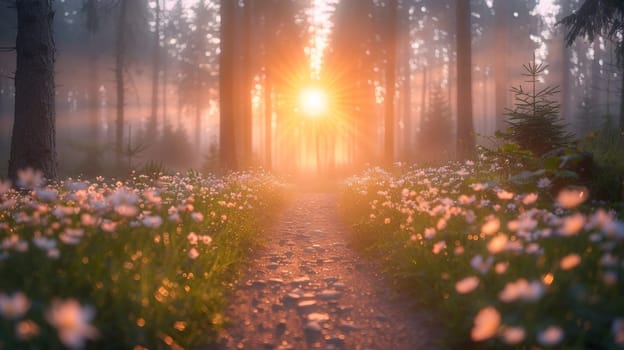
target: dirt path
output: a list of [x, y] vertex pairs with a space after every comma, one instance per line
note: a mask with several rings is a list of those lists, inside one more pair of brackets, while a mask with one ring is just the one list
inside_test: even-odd
[[345, 241], [348, 229], [338, 216], [335, 194], [303, 193], [297, 196], [268, 233], [266, 246], [256, 253], [255, 260], [235, 294], [226, 316], [232, 326], [220, 335], [220, 348], [228, 349], [434, 349], [436, 340], [426, 314], [414, 313], [409, 302], [395, 298], [388, 283], [372, 264], [358, 257]]

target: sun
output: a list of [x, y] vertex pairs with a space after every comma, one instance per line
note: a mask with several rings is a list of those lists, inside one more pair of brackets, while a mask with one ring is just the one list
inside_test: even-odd
[[324, 116], [328, 111], [328, 105], [329, 105], [327, 92], [321, 88], [315, 87], [306, 87], [300, 91], [298, 102], [301, 112], [306, 116], [312, 118], [319, 118]]

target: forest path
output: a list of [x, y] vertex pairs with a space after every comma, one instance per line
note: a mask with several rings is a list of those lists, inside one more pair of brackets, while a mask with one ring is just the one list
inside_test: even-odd
[[406, 299], [397, 298], [389, 283], [371, 262], [359, 257], [352, 249], [346, 239], [349, 229], [338, 215], [335, 194], [323, 193], [299, 193], [292, 200], [266, 235], [266, 245], [256, 252], [252, 263], [236, 290], [226, 314], [230, 326], [219, 335], [220, 348], [225, 349], [430, 349], [436, 348], [436, 335], [429, 315], [424, 312], [416, 312], [413, 303]]

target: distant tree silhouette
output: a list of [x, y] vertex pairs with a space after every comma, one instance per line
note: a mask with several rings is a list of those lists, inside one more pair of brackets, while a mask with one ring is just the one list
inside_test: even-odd
[[147, 137], [155, 137], [158, 130], [159, 84], [160, 78], [159, 79], [161, 68], [161, 49], [160, 45], [161, 27], [161, 11], [160, 0], [155, 0], [154, 19], [154, 34], [153, 45], [152, 80], [151, 103], [151, 107], [150, 118], [148, 123], [147, 132]]
[[116, 89], [116, 112], [114, 149], [115, 155], [115, 164], [118, 169], [122, 169], [122, 156], [123, 146], [125, 99], [125, 72], [127, 61], [127, 39], [126, 39], [128, 24], [128, 9], [131, 0], [119, 0], [119, 10], [117, 24], [117, 28], [115, 48], [115, 66], [114, 70]]
[[427, 163], [451, 159], [452, 151], [453, 139], [451, 114], [448, 102], [445, 98], [445, 92], [439, 87], [434, 89], [430, 94], [430, 99], [429, 108], [424, 118], [421, 122], [421, 126], [418, 151], [418, 159]]
[[98, 120], [99, 98], [98, 50], [97, 43], [95, 36], [99, 29], [100, 25], [97, 0], [84, 0], [82, 10], [84, 16], [87, 32], [89, 44], [89, 79], [88, 84], [89, 104], [89, 128], [88, 132], [89, 140], [97, 143], [99, 134]]
[[374, 0], [343, 0], [338, 3], [334, 17], [335, 25], [331, 41], [331, 47], [328, 53], [327, 65], [331, 67], [329, 71], [336, 72], [335, 83], [342, 88], [337, 97], [341, 102], [349, 127], [349, 158], [358, 166], [379, 161], [379, 150], [377, 132], [378, 122], [375, 110], [376, 97], [375, 92], [375, 68], [380, 55], [379, 33], [375, 15], [376, 10]]
[[86, 170], [92, 174], [98, 174], [102, 169], [101, 163], [103, 152], [100, 143], [100, 127], [99, 122], [100, 100], [100, 95], [99, 91], [100, 83], [98, 62], [101, 43], [97, 40], [96, 36], [100, 28], [100, 10], [97, 0], [83, 0], [82, 12], [84, 17], [89, 46], [88, 65], [89, 78], [88, 81], [88, 109], [89, 119], [87, 135], [90, 145], [81, 148], [85, 151], [85, 158], [81, 163], [80, 170]]
[[[281, 153], [292, 151], [293, 147], [287, 146], [289, 139], [283, 133], [285, 127], [284, 96], [293, 90], [291, 78], [294, 72], [286, 74], [285, 70], [294, 69], [299, 64], [304, 64], [303, 47], [305, 41], [301, 40], [302, 25], [297, 23], [297, 13], [300, 9], [301, 0], [255, 0], [254, 5], [254, 11], [255, 15], [254, 30], [261, 30], [255, 37], [256, 45], [251, 45], [253, 54], [257, 51], [261, 52], [260, 59], [255, 63], [264, 77], [264, 149], [265, 167], [272, 168], [273, 164], [273, 157], [277, 158]], [[276, 120], [276, 128], [273, 127], [273, 116]]]
[[614, 48], [620, 68], [621, 91], [620, 92], [620, 130], [624, 133], [624, 42], [621, 37], [624, 36], [624, 1], [620, 0], [585, 0], [581, 6], [572, 14], [562, 19], [560, 23], [562, 23], [569, 29], [566, 38], [567, 45], [571, 46], [578, 37], [584, 37], [591, 41], [599, 36], [603, 36], [614, 42]]
[[197, 153], [201, 150], [201, 144], [202, 116], [208, 106], [208, 101], [216, 95], [215, 91], [218, 78], [217, 64], [218, 60], [215, 47], [211, 46], [217, 36], [216, 29], [217, 17], [216, 2], [203, 0], [196, 3], [192, 9], [193, 15], [189, 24], [192, 29], [187, 33], [184, 43], [184, 48], [181, 52], [182, 76], [179, 87], [179, 93], [185, 106], [191, 106], [194, 111], [194, 123], [192, 135]]
[[15, 111], [8, 171], [11, 179], [16, 181], [18, 170], [29, 167], [41, 170], [46, 178], [51, 179], [56, 178], [57, 172], [55, 122], [55, 82], [54, 78], [55, 46], [52, 27], [54, 17], [53, 0], [24, 0], [16, 2], [17, 16], [18, 20], [16, 44], [17, 60], [15, 78]]
[[124, 150], [123, 142], [124, 140], [125, 115], [126, 94], [126, 77], [129, 61], [131, 45], [141, 31], [144, 29], [146, 17], [146, 2], [143, 0], [120, 0], [116, 3], [118, 12], [116, 21], [117, 29], [115, 39], [115, 63], [114, 74], [115, 78], [116, 102], [115, 139], [114, 141], [115, 163], [117, 168], [122, 170], [123, 166], [122, 158]]

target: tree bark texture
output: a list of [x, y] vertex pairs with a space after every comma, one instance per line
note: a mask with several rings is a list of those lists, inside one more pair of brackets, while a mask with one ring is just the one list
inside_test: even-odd
[[220, 64], [219, 84], [220, 92], [220, 136], [219, 140], [220, 144], [219, 148], [220, 162], [222, 170], [236, 170], [237, 166], [236, 153], [236, 146], [234, 122], [234, 89], [233, 72], [235, 36], [235, 20], [237, 2], [228, 0], [221, 0], [221, 21]]
[[561, 81], [560, 85], [561, 91], [561, 114], [562, 118], [568, 122], [571, 122], [574, 118], [569, 114], [572, 109], [571, 103], [572, 99], [572, 95], [570, 83], [571, 60], [571, 56], [570, 52], [571, 48], [566, 46], [565, 42], [562, 38], [561, 43], [561, 55], [562, 59], [561, 70]]
[[115, 139], [115, 153], [116, 165], [119, 171], [122, 165], [122, 161], [121, 157], [123, 145], [124, 114], [125, 104], [125, 80], [126, 50], [126, 42], [124, 37], [127, 33], [127, 19], [128, 5], [130, 0], [121, 0], [120, 4], [119, 15], [117, 26], [116, 48], [115, 59], [116, 59], [115, 66], [116, 99], [116, 116]]
[[624, 135], [624, 61], [623, 59], [622, 66], [622, 67], [620, 71], [621, 80], [620, 93], [620, 130], [622, 135]]
[[400, 33], [401, 50], [403, 61], [403, 72], [402, 99], [403, 119], [404, 127], [402, 144], [403, 150], [401, 155], [402, 159], [411, 159], [413, 154], [414, 144], [414, 119], [412, 113], [411, 78], [412, 72], [410, 63], [412, 55], [411, 40], [410, 35], [411, 31], [411, 27], [409, 9], [409, 5], [403, 3], [403, 17], [400, 19], [402, 27]]
[[152, 140], [155, 139], [158, 128], [158, 112], [159, 80], [160, 68], [161, 64], [160, 59], [160, 32], [161, 12], [160, 1], [156, 0], [155, 17], [155, 28], [153, 48], [152, 83], [151, 108], [150, 119], [147, 130], [147, 137]]
[[394, 106], [396, 86], [396, 50], [397, 28], [397, 17], [398, 5], [397, 0], [390, 0], [388, 7], [388, 11], [386, 41], [386, 66], [385, 77], [386, 89], [384, 105], [385, 109], [384, 118], [384, 163], [389, 166], [393, 163], [394, 159], [395, 110]]
[[475, 146], [472, 106], [472, 83], [471, 72], [472, 68], [471, 59], [471, 21], [470, 0], [458, 0], [457, 3], [456, 13], [457, 17], [456, 21], [457, 29], [456, 34], [457, 46], [457, 156], [460, 161], [474, 156]]
[[264, 106], [265, 112], [265, 133], [264, 137], [265, 155], [265, 168], [271, 171], [272, 167], [272, 133], [273, 125], [272, 121], [273, 113], [272, 92], [273, 88], [272, 86], [271, 77], [268, 68], [264, 68], [266, 69], [265, 76]]
[[55, 46], [53, 35], [53, 26], [54, 12], [51, 0], [22, 0], [16, 2], [18, 25], [16, 44], [17, 60], [15, 78], [15, 107], [9, 165], [9, 178], [16, 180], [18, 170], [30, 167], [34, 169], [41, 170], [46, 178], [53, 179], [57, 177], [57, 168], [55, 130], [55, 82], [54, 78]]
[[242, 22], [240, 26], [241, 33], [240, 48], [240, 66], [237, 70], [241, 73], [240, 84], [237, 95], [238, 103], [241, 109], [240, 113], [241, 121], [240, 130], [241, 128], [241, 150], [240, 159], [243, 167], [247, 167], [251, 166], [252, 160], [252, 112], [251, 93], [253, 76], [252, 69], [253, 62], [251, 46], [252, 42], [251, 37], [254, 33], [254, 29], [252, 21], [254, 9], [254, 0], [246, 0], [242, 9]]
[[507, 126], [505, 122], [505, 109], [507, 106], [507, 93], [509, 89], [508, 82], [508, 73], [507, 62], [509, 34], [509, 24], [511, 19], [509, 7], [510, 0], [494, 0], [495, 22], [495, 50], [494, 65], [495, 87], [495, 130], [504, 130]]

